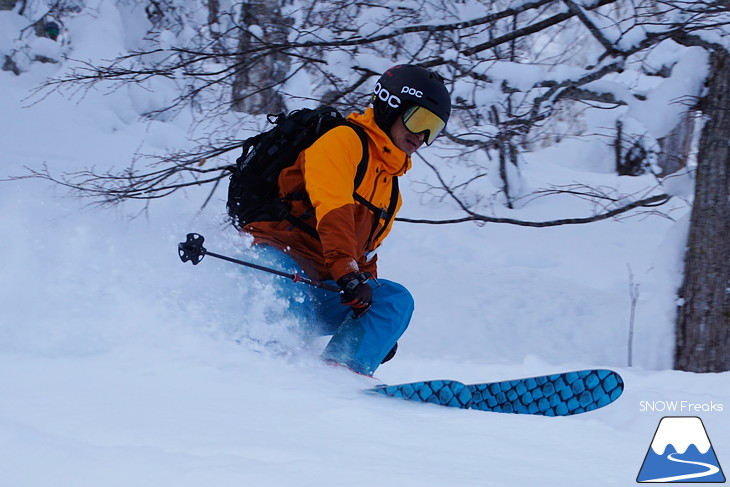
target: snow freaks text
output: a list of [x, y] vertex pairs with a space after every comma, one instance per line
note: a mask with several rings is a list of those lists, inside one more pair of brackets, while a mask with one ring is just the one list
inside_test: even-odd
[[639, 412], [658, 412], [681, 413], [688, 413], [686, 414], [705, 412], [724, 412], [724, 404], [712, 401], [704, 403], [696, 403], [684, 400], [667, 400], [645, 401], [643, 400], [639, 402]]

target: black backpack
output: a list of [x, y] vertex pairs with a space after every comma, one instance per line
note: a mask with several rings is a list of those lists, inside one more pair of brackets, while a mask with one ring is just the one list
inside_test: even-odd
[[249, 223], [259, 221], [279, 221], [286, 220], [318, 239], [317, 231], [290, 213], [289, 201], [307, 199], [305, 193], [288, 195], [284, 199], [278, 196], [278, 178], [281, 171], [295, 162], [300, 152], [310, 146], [320, 137], [328, 131], [338, 126], [345, 125], [352, 127], [361, 139], [363, 150], [363, 157], [358, 166], [354, 188], [358, 188], [367, 169], [368, 157], [368, 140], [363, 128], [347, 121], [335, 108], [324, 106], [316, 109], [303, 109], [294, 111], [287, 115], [283, 113], [276, 116], [270, 115], [268, 120], [276, 127], [245, 140], [242, 145], [242, 154], [236, 161], [235, 165], [228, 168], [231, 172], [228, 191], [227, 210], [234, 226], [240, 230]]

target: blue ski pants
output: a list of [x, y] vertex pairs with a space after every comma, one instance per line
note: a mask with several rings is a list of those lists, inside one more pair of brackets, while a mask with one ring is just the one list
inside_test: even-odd
[[[385, 279], [371, 280], [366, 283], [373, 288], [373, 300], [371, 308], [357, 319], [352, 318], [353, 312], [350, 307], [341, 304], [340, 294], [284, 278], [275, 277], [275, 287], [277, 296], [287, 301], [290, 309], [299, 321], [303, 334], [320, 336], [333, 335], [322, 354], [322, 359], [342, 364], [361, 374], [372, 375], [406, 329], [410, 321], [414, 308], [413, 297], [403, 285]], [[295, 260], [285, 253], [268, 245], [255, 245], [256, 262], [289, 273], [296, 273], [307, 278]], [[328, 279], [327, 284], [337, 286], [336, 282]]]

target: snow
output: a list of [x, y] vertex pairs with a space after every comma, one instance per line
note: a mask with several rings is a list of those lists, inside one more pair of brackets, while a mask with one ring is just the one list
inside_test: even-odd
[[652, 442], [651, 446], [656, 454], [663, 455], [667, 446], [672, 444], [680, 455], [684, 453], [690, 445], [695, 445], [703, 455], [712, 447], [710, 441], [699, 418], [691, 418], [670, 417], [663, 419]]
[[[633, 483], [663, 412], [642, 410], [642, 400], [724, 404], [725, 409], [700, 413], [721, 463], [730, 450], [729, 373], [696, 375], [672, 370], [673, 324], [690, 208], [679, 197], [665, 209], [674, 219], [651, 215], [573, 226], [529, 228], [495, 224], [435, 226], [398, 223], [379, 256], [380, 275], [404, 283], [415, 296], [417, 310], [395, 358], [375, 373], [385, 383], [441, 378], [480, 382], [593, 367], [611, 367], [623, 375], [627, 389], [615, 405], [571, 418], [545, 418], [458, 410], [364, 395], [361, 390], [378, 382], [321, 364], [317, 357], [325, 341], [304, 342], [291, 330], [295, 321], [271, 295], [272, 278], [209, 258], [196, 267], [180, 263], [175, 247], [191, 230], [205, 235], [208, 250], [246, 258], [246, 242], [224, 223], [224, 194], [220, 191], [203, 211], [199, 209], [208, 188], [193, 189], [152, 203], [149, 209], [132, 202], [112, 209], [94, 207], [43, 181], [0, 181], [0, 256], [0, 457], [0, 484], [16, 487], [151, 486], [331, 485], [612, 486]], [[126, 166], [136, 152], [149, 153], [190, 143], [184, 123], [138, 121], [137, 116], [169, 97], [170, 84], [159, 83], [153, 93], [142, 90], [90, 91], [81, 99], [52, 94], [37, 102], [28, 101], [29, 91], [60, 67], [45, 64], [19, 76], [0, 70], [0, 153], [1, 179], [46, 164], [55, 173]], [[611, 175], [603, 158], [610, 148], [585, 147], [569, 139], [544, 151], [530, 154], [521, 174], [527, 187], [574, 182], [619, 187], [630, 193], [647, 182]], [[112, 56], [128, 43], [120, 13], [102, 1], [94, 19], [74, 19], [75, 54], [83, 59]], [[566, 197], [529, 201], [515, 210], [497, 209], [500, 215], [537, 221], [589, 211], [588, 205]], [[444, 215], [449, 209], [421, 199], [414, 181], [426, 172], [419, 162], [402, 184], [405, 202], [402, 217]], [[627, 367], [631, 277], [638, 287], [632, 367]], [[666, 108], [649, 102], [651, 113], [634, 105], [636, 118], [658, 122]], [[685, 174], [676, 178], [672, 192], [689, 198], [692, 178]], [[690, 58], [685, 59], [684, 75], [699, 69]], [[672, 79], [693, 90], [699, 77], [684, 80]], [[19, 23], [11, 14], [0, 16], [4, 26]], [[439, 152], [431, 147], [423, 152], [432, 160]]]
[[663, 82], [652, 91], [645, 101], [634, 101], [628, 114], [640, 120], [647, 126], [649, 132], [656, 138], [665, 137], [677, 124], [681, 115], [687, 112], [690, 106], [694, 105], [696, 98], [702, 95], [704, 80], [708, 73], [708, 53], [699, 47], [688, 48], [672, 69], [672, 76]]

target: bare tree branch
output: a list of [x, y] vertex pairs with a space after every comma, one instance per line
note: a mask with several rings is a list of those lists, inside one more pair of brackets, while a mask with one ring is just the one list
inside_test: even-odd
[[[380, 74], [364, 61], [371, 58], [398, 59], [444, 71], [455, 94], [455, 110], [444, 138], [464, 158], [475, 153], [492, 164], [449, 184], [437, 173], [441, 193], [455, 200], [469, 221], [489, 218], [471, 212], [472, 203], [461, 201], [456, 194], [484, 183], [483, 175], [499, 169], [507, 204], [523, 195], [511, 195], [517, 185], [510, 181], [510, 167], [519, 165], [519, 156], [566, 107], [577, 111], [575, 101], [596, 102], [608, 109], [627, 103], [612, 94], [591, 89], [588, 85], [626, 69], [626, 65], [667, 39], [711, 49], [720, 48], [702, 35], [704, 31], [722, 28], [728, 24], [727, 9], [713, 2], [602, 0], [527, 0], [523, 2], [489, 2], [487, 14], [462, 21], [444, 0], [426, 0], [420, 9], [391, 9], [353, 1], [325, 0], [311, 4], [298, 13], [301, 22], [289, 25], [284, 18], [275, 27], [288, 26], [290, 35], [270, 38], [245, 22], [238, 11], [226, 11], [218, 1], [205, 2], [219, 25], [200, 30], [200, 35], [185, 43], [162, 48], [161, 43], [123, 55], [104, 64], [80, 62], [65, 77], [49, 80], [39, 92], [89, 89], [104, 81], [111, 90], [130, 84], [142, 86], [154, 79], [172, 80], [181, 87], [175, 98], [145, 114], [152, 119], [187, 107], [204, 106], [203, 121], [229, 115], [231, 105], [269, 92], [291, 101], [325, 102], [346, 111], [367, 101], [371, 91], [365, 86]], [[12, 179], [39, 178], [60, 184], [105, 205], [127, 199], [156, 199], [186, 187], [209, 184], [213, 187], [207, 201], [226, 175], [226, 163], [209, 164], [242, 146], [230, 135], [236, 131], [232, 127], [224, 137], [214, 130], [206, 142], [191, 150], [141, 158], [118, 172], [91, 170], [55, 175], [46, 167]], [[570, 61], [579, 48], [569, 45], [546, 62], [554, 66], [567, 61], [571, 69], [552, 69], [532, 53], [541, 49], [555, 51], [554, 36], [576, 37], [596, 38], [606, 52], [596, 65], [583, 68]], [[289, 66], [285, 76], [232, 88], [243, 72], [286, 58]], [[183, 11], [166, 12], [166, 0], [158, 0], [151, 12], [160, 29], [169, 29], [183, 21]], [[514, 66], [544, 66], [540, 76], [527, 84], [523, 78], [492, 72], [491, 67], [502, 68]], [[341, 75], [330, 63], [344, 55], [358, 76], [351, 79]], [[500, 101], [483, 103], [481, 93], [501, 89]], [[373, 23], [360, 28], [357, 20], [364, 11], [371, 15]], [[608, 218], [620, 212], [612, 205], [599, 212]], [[610, 28], [600, 28], [599, 15], [610, 20]], [[311, 90], [299, 90], [295, 85], [303, 78]], [[574, 194], [578, 197], [601, 199], [596, 195]], [[595, 221], [593, 217], [568, 221]], [[240, 44], [243, 34], [250, 40]], [[651, 203], [650, 197], [636, 200]]]
[[606, 37], [602, 30], [597, 27], [589, 18], [583, 9], [571, 0], [562, 0], [568, 7], [570, 13], [578, 17], [595, 38], [599, 41], [606, 51], [606, 53], [612, 56], [620, 53], [616, 46], [610, 41]]
[[437, 225], [469, 222], [486, 223], [495, 223], [508, 224], [527, 227], [535, 227], [540, 228], [564, 225], [584, 224], [609, 219], [638, 208], [656, 207], [669, 201], [672, 198], [666, 194], [662, 194], [639, 200], [615, 209], [589, 217], [579, 218], [570, 218], [539, 222], [533, 222], [508, 218], [491, 217], [468, 211], [469, 216], [461, 218], [442, 220], [416, 219], [397, 217], [395, 221], [400, 221], [409, 223], [432, 224]]

